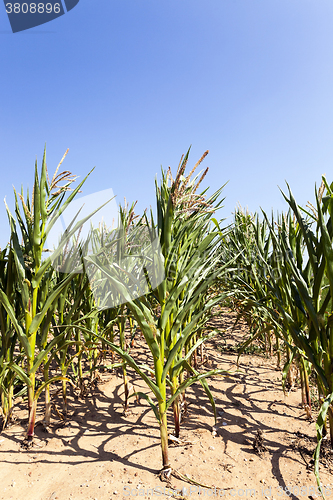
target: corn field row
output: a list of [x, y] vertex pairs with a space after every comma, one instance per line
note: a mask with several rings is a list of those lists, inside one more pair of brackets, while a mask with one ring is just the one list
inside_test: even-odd
[[[210, 402], [216, 420], [216, 407], [208, 382], [209, 376], [227, 373], [216, 369], [205, 373], [197, 362], [204, 342], [220, 333], [207, 327], [207, 323], [219, 306], [230, 305], [248, 322], [250, 335], [244, 341], [240, 354], [254, 341], [260, 341], [281, 368], [283, 387], [291, 383], [291, 368], [297, 367], [301, 388], [302, 404], [310, 420], [313, 414], [309, 380], [315, 380], [321, 408], [316, 423], [318, 444], [315, 453], [315, 474], [320, 488], [319, 465], [321, 441], [328, 434], [333, 448], [333, 225], [333, 186], [323, 177], [319, 190], [315, 190], [315, 202], [302, 208], [296, 202], [289, 187], [285, 197], [286, 211], [280, 215], [250, 214], [238, 207], [231, 225], [224, 227], [217, 215], [222, 207], [222, 187], [211, 195], [199, 187], [208, 170], [195, 174], [207, 151], [186, 175], [189, 153], [182, 157], [174, 178], [170, 169], [161, 172], [161, 182], [155, 181], [156, 209], [139, 216], [135, 214], [135, 204], [120, 206], [117, 227], [109, 227], [102, 221], [97, 225], [91, 223], [91, 217], [99, 213], [99, 206], [88, 216], [80, 218], [80, 209], [57, 242], [57, 248], [47, 249], [48, 238], [91, 174], [74, 188], [76, 177], [68, 171], [59, 172], [63, 158], [51, 180], [48, 175], [45, 150], [40, 173], [36, 162], [33, 192], [14, 192], [15, 206], [13, 214], [6, 205], [11, 234], [9, 243], [0, 253], [0, 383], [2, 427], [10, 425], [15, 409], [15, 400], [19, 395], [26, 401], [29, 420], [24, 445], [30, 447], [33, 441], [37, 407], [44, 408], [43, 426], [50, 425], [52, 407], [51, 384], [61, 385], [62, 419], [68, 414], [68, 390], [73, 387], [83, 394], [87, 385], [112, 356], [108, 369], [118, 368], [122, 370], [125, 412], [133, 396], [151, 406], [159, 425], [162, 459], [161, 478], [169, 478], [173, 471], [168, 454], [169, 431], [167, 419], [168, 412], [173, 416], [173, 437], [180, 438], [182, 412], [186, 406], [186, 389], [196, 382], [201, 384]], [[147, 392], [131, 392], [128, 371], [130, 367], [147, 386]], [[143, 363], [135, 355], [137, 338], [143, 338], [149, 353], [150, 363]], [[89, 235], [80, 239], [81, 230], [90, 223]]]

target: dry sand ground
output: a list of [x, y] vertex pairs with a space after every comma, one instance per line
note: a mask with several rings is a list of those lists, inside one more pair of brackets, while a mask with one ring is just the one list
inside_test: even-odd
[[[209, 383], [218, 408], [219, 417], [215, 437], [212, 431], [214, 420], [210, 405], [199, 383], [188, 390], [188, 413], [181, 428], [181, 437], [186, 444], [170, 446], [170, 458], [174, 468], [200, 483], [217, 488], [209, 490], [172, 477], [169, 484], [161, 482], [158, 475], [161, 465], [161, 457], [158, 427], [152, 413], [146, 405], [140, 406], [132, 398], [129, 412], [124, 416], [122, 404], [122, 379], [112, 373], [102, 373], [100, 382], [87, 399], [71, 400], [71, 408], [74, 412], [63, 427], [55, 415], [48, 433], [43, 432], [42, 426], [37, 426], [34, 448], [23, 452], [20, 447], [24, 434], [26, 413], [22, 410], [17, 412], [17, 422], [0, 434], [1, 499], [38, 500], [130, 499], [136, 497], [151, 499], [158, 498], [264, 498], [285, 499], [316, 498], [316, 483], [312, 468], [308, 467], [315, 444], [315, 423], [308, 421], [300, 403], [301, 398], [299, 388], [285, 398], [281, 388], [281, 372], [276, 369], [276, 359], [266, 359], [263, 355], [243, 355], [240, 360], [240, 373], [235, 377], [214, 377]], [[221, 351], [221, 347], [231, 346], [244, 338], [244, 324], [231, 331], [235, 315], [224, 312], [215, 325], [225, 334], [216, 338], [207, 345], [208, 363], [206, 368], [220, 367], [234, 372], [237, 355], [233, 352]], [[327, 460], [320, 468], [323, 485], [327, 485], [327, 498], [333, 498], [332, 461]], [[253, 443], [259, 429], [263, 431], [264, 444], [267, 449], [260, 457], [253, 448]], [[135, 387], [145, 389], [136, 379]]]

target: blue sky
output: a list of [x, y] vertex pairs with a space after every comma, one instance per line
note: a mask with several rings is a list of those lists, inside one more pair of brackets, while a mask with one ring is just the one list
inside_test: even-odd
[[[154, 176], [159, 174], [161, 166], [176, 169], [181, 155], [192, 145], [189, 166], [193, 165], [206, 149], [210, 152], [203, 165], [211, 167], [205, 184], [217, 189], [227, 181], [225, 206], [219, 217], [229, 217], [238, 202], [253, 211], [259, 208], [280, 210], [286, 207], [277, 186], [284, 187], [287, 179], [300, 204], [313, 198], [314, 184], [324, 172], [332, 182], [333, 141], [333, 2], [329, 0], [114, 0], [80, 0], [79, 4], [64, 16], [42, 26], [15, 34], [11, 33], [4, 6], [0, 4], [0, 164], [1, 172], [0, 199], [5, 198], [12, 204], [12, 186], [32, 186], [35, 157], [40, 163], [46, 141], [48, 169], [52, 174], [67, 147], [70, 151], [63, 166], [82, 178], [92, 167], [97, 166], [84, 188], [84, 195], [111, 187], [118, 200], [138, 201], [139, 212], [154, 203]], [[8, 231], [5, 209], [0, 207], [1, 247]]]

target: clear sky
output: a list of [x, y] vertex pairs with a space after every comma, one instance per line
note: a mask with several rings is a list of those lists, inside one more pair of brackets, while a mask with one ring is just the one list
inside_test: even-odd
[[[42, 26], [15, 34], [11, 33], [4, 5], [0, 5], [0, 161], [1, 174], [0, 197], [12, 204], [12, 186], [32, 186], [35, 157], [40, 163], [46, 141], [48, 169], [52, 174], [67, 147], [70, 151], [63, 166], [82, 178], [92, 167], [97, 166], [84, 190], [84, 195], [111, 187], [120, 202], [124, 196], [130, 201], [138, 200], [139, 212], [154, 202], [154, 176], [159, 174], [161, 166], [176, 169], [181, 155], [191, 144], [190, 167], [206, 149], [211, 150], [203, 165], [211, 167], [205, 183], [216, 189], [229, 180], [224, 192], [226, 199], [220, 217], [229, 217], [238, 202], [253, 211], [259, 208], [281, 210], [285, 206], [277, 186], [284, 187], [287, 179], [300, 203], [313, 199], [314, 183], [319, 182], [322, 172], [333, 182], [333, 1], [326, 0], [80, 0], [79, 5], [63, 16]], [[0, 209], [1, 243], [6, 239], [7, 221], [4, 207]]]

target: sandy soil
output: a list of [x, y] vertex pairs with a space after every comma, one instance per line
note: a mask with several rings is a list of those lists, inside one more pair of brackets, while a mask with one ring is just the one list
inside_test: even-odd
[[[281, 388], [281, 372], [276, 369], [276, 359], [254, 354], [241, 357], [237, 376], [214, 377], [209, 383], [218, 408], [218, 422], [213, 432], [214, 419], [210, 404], [199, 383], [188, 390], [188, 411], [181, 428], [182, 445], [170, 445], [171, 464], [178, 472], [214, 489], [194, 485], [172, 476], [169, 484], [161, 482], [158, 474], [161, 467], [161, 457], [158, 427], [152, 412], [147, 405], [140, 405], [132, 398], [129, 412], [124, 416], [122, 403], [123, 399], [122, 379], [114, 373], [101, 373], [101, 379], [90, 396], [84, 399], [70, 398], [71, 416], [65, 424], [59, 421], [55, 412], [48, 434], [44, 432], [41, 425], [37, 425], [34, 447], [27, 451], [22, 450], [20, 445], [24, 437], [27, 412], [16, 410], [17, 421], [0, 435], [1, 499], [33, 500], [120, 499], [138, 497], [150, 499], [159, 498], [204, 498], [208, 497], [243, 498], [316, 498], [318, 494], [310, 458], [316, 443], [315, 422], [310, 422], [300, 404], [301, 399], [300, 390], [296, 389], [285, 397]], [[224, 312], [215, 324], [223, 334], [207, 344], [206, 351], [208, 358], [206, 368], [217, 367], [235, 372], [237, 355], [229, 349], [244, 338], [245, 327], [242, 323], [233, 331], [234, 314]], [[333, 498], [332, 460], [323, 460], [320, 470], [322, 481], [326, 488], [326, 498]], [[260, 454], [254, 448], [254, 442], [258, 443], [258, 430], [262, 430], [263, 446], [267, 449]], [[131, 380], [136, 389], [147, 390], [131, 373]]]

